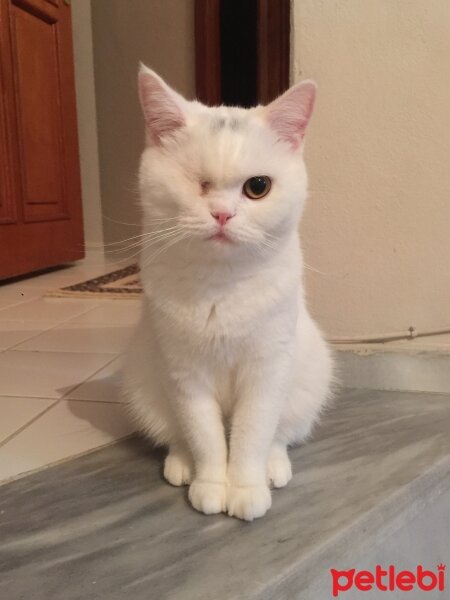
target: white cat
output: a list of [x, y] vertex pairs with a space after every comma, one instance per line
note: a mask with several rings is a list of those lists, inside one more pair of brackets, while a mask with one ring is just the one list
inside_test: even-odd
[[133, 417], [156, 443], [169, 446], [163, 476], [173, 485], [189, 484], [189, 498], [194, 508], [207, 514], [223, 512], [248, 521], [264, 515], [271, 505], [270, 487], [284, 487], [293, 476], [286, 446], [304, 441], [329, 395], [332, 360], [319, 330], [307, 312], [302, 283], [302, 259], [298, 238], [298, 225], [307, 193], [307, 179], [302, 153], [305, 130], [313, 108], [316, 86], [310, 80], [296, 85], [268, 106], [249, 109], [204, 106], [197, 102], [188, 102], [170, 88], [153, 72], [142, 65], [139, 75], [139, 92], [145, 118], [147, 142], [140, 165], [140, 184], [143, 219], [141, 266], [144, 289], [143, 314], [127, 354], [124, 383]]

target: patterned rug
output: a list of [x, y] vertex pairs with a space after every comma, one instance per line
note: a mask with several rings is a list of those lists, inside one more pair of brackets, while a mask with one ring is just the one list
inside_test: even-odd
[[142, 287], [139, 276], [139, 266], [135, 264], [92, 279], [56, 290], [49, 291], [46, 295], [48, 297], [73, 297], [100, 298], [114, 299], [137, 298], [142, 292]]

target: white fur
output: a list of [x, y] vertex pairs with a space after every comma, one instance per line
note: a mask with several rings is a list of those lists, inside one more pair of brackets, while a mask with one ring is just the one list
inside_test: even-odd
[[[144, 289], [143, 314], [127, 354], [124, 383], [132, 414], [146, 433], [157, 443], [170, 446], [164, 472], [167, 480], [174, 485], [190, 484], [189, 497], [193, 506], [207, 514], [224, 511], [248, 521], [265, 514], [271, 504], [269, 485], [282, 488], [292, 476], [286, 447], [306, 439], [329, 394], [332, 365], [329, 352], [320, 332], [307, 310], [302, 282], [302, 258], [298, 240], [298, 223], [306, 197], [307, 178], [302, 156], [302, 138], [312, 107], [314, 86], [310, 83], [294, 87], [272, 105], [247, 110], [223, 107], [209, 108], [195, 102], [190, 104], [169, 89], [154, 73], [142, 66], [140, 77], [140, 93], [147, 126], [147, 145], [141, 160], [140, 180], [143, 226], [141, 265]], [[258, 174], [272, 178], [272, 190], [262, 200], [252, 201], [241, 192], [245, 180]], [[210, 239], [220, 227], [210, 213], [223, 210], [236, 215], [224, 225], [231, 242]], [[301, 122], [297, 143], [293, 143], [292, 131], [280, 122], [285, 109], [287, 122]], [[293, 102], [300, 95], [302, 103]]]

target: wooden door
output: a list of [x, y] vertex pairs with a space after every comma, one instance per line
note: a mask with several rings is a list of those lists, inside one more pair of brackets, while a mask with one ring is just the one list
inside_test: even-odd
[[0, 278], [5, 278], [76, 260], [84, 257], [81, 199], [70, 9], [68, 0], [0, 0]]

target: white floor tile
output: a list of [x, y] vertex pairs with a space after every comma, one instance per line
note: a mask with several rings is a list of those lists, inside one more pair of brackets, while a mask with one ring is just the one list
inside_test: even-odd
[[0, 301], [21, 302], [39, 297], [45, 292], [42, 288], [38, 288], [34, 289], [22, 287], [20, 284], [16, 283], [12, 285], [4, 285], [0, 282]]
[[114, 270], [114, 268], [90, 266], [92, 267], [74, 267], [68, 270], [53, 272], [42, 276], [40, 280], [34, 283], [36, 285], [42, 286], [44, 282], [48, 289], [54, 289], [84, 282], [85, 281], [105, 274], [106, 273]]
[[38, 398], [4, 397], [0, 396], [0, 443], [29, 422], [52, 404], [55, 400]]
[[16, 284], [8, 286], [0, 285], [0, 309], [38, 298], [44, 294], [46, 290], [39, 288], [26, 288]]
[[10, 300], [4, 300], [0, 299], [0, 310], [11, 306], [15, 304], [17, 303]]
[[0, 447], [0, 480], [4, 480], [42, 467], [105, 445], [132, 433], [134, 429], [126, 417], [124, 407], [120, 404], [68, 401], [63, 400], [57, 404], [16, 436]]
[[43, 321], [33, 322], [35, 321], [0, 321], [0, 350], [7, 349], [12, 347], [53, 327], [55, 323]]
[[121, 356], [110, 363], [90, 378], [80, 386], [68, 394], [67, 399], [73, 399], [87, 401], [116, 402], [124, 402], [124, 398], [120, 386], [120, 370], [122, 362]]
[[89, 265], [79, 264], [75, 264], [71, 266], [66, 266], [46, 272], [37, 274], [35, 273], [17, 280], [12, 283], [6, 283], [5, 287], [12, 288], [16, 286], [20, 286], [25, 289], [36, 288], [46, 288], [51, 287], [60, 283], [81, 281], [105, 273], [107, 270], [114, 270], [114, 266], [112, 269], [108, 266], [93, 263]]
[[38, 299], [23, 303], [0, 310], [0, 321], [50, 321], [54, 323], [60, 323], [76, 316], [80, 315], [98, 305], [98, 302], [88, 300], [56, 299], [40, 298]]
[[[16, 347], [17, 350], [70, 352], [85, 352], [118, 354], [124, 350], [131, 333], [131, 327], [127, 325], [117, 325], [102, 323], [98, 324], [80, 323], [70, 321], [60, 325], [55, 328], [29, 340]], [[0, 348], [1, 346], [1, 321], [0, 323]]]
[[8, 350], [0, 354], [0, 395], [9, 396], [20, 396], [58, 398], [67, 393], [75, 386], [83, 382], [112, 359], [110, 354], [75, 353], [63, 352], [29, 352]]
[[105, 323], [111, 323], [124, 325], [129, 324], [133, 324], [137, 322], [140, 316], [141, 304], [140, 300], [128, 299], [126, 300], [105, 300], [97, 302], [97, 307], [87, 312], [72, 319], [73, 322], [94, 324]]

